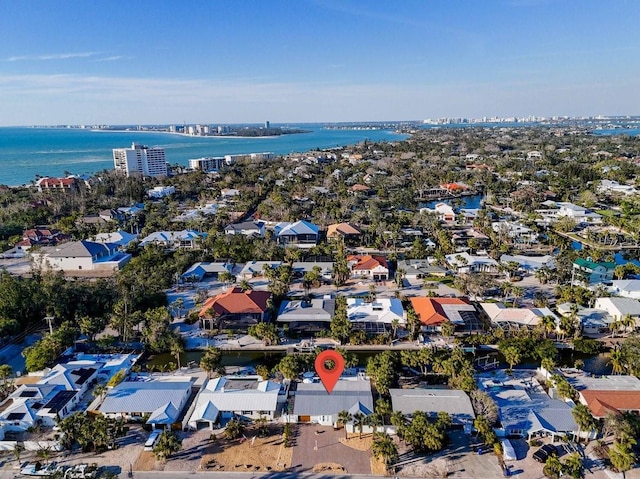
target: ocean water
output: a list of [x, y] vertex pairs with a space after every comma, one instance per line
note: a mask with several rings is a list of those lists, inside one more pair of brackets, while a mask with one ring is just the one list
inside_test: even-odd
[[120, 132], [57, 128], [26, 128], [10, 127], [0, 128], [0, 185], [16, 186], [30, 183], [37, 176], [61, 176], [66, 173], [77, 174], [92, 174], [105, 169], [113, 169], [112, 148], [131, 147], [132, 142], [165, 148], [166, 159], [171, 164], [188, 165], [188, 160], [194, 158], [260, 152], [272, 152], [279, 154], [308, 151], [317, 148], [325, 148], [355, 144], [365, 140], [376, 141], [395, 141], [405, 139], [408, 135], [399, 134], [386, 130], [348, 130], [326, 129], [319, 126], [298, 126], [310, 132], [267, 138], [236, 138], [190, 137], [166, 133], [126, 131]]

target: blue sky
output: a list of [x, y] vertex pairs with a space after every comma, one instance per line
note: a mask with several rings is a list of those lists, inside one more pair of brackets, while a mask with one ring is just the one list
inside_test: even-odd
[[508, 0], [426, 0], [378, 1], [373, 0], [207, 1], [37, 1], [23, 0], [4, 3], [0, 23], [0, 125], [126, 123], [204, 123], [336, 121], [413, 120], [446, 116], [609, 115], [640, 114], [640, 36], [637, 32], [640, 4], [637, 0], [602, 1]]

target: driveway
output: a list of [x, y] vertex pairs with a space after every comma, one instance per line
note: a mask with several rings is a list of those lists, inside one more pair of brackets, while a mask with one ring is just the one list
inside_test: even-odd
[[[312, 472], [314, 465], [321, 463], [336, 463], [342, 465], [349, 474], [371, 474], [370, 460], [371, 456], [370, 451], [359, 451], [346, 446], [338, 441], [344, 436], [343, 430], [334, 431], [333, 427], [328, 427], [309, 424], [299, 424], [296, 428], [296, 434], [291, 469], [297, 473]], [[317, 440], [317, 451], [315, 449]]]

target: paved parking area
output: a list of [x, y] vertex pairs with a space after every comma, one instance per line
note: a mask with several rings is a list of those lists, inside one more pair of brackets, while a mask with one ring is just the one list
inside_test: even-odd
[[[321, 426], [310, 424], [301, 424], [296, 427], [296, 434], [292, 462], [292, 471], [297, 473], [312, 472], [314, 465], [321, 463], [336, 463], [344, 466], [348, 474], [371, 474], [371, 468], [370, 461], [371, 455], [370, 451], [359, 451], [346, 446], [339, 442], [340, 438], [345, 436], [343, 430], [335, 430], [331, 427]], [[317, 440], [317, 451], [315, 449]]]

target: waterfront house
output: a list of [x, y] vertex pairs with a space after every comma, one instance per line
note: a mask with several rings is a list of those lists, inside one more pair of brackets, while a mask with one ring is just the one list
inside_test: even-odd
[[612, 375], [594, 376], [586, 374], [580, 370], [570, 369], [560, 369], [559, 371], [576, 390], [579, 396], [579, 402], [587, 406], [595, 419], [603, 419], [610, 414], [618, 415], [624, 413], [640, 414], [640, 379], [632, 375]]
[[403, 327], [406, 323], [406, 314], [400, 300], [395, 298], [379, 298], [371, 302], [367, 302], [362, 298], [347, 298], [347, 315], [353, 329], [358, 329], [363, 330], [368, 333], [383, 333], [392, 329], [395, 324]]
[[629, 317], [635, 321], [635, 324], [629, 327], [630, 330], [634, 330], [640, 326], [640, 301], [632, 298], [612, 297], [602, 297], [595, 300], [594, 307], [605, 311], [612, 317], [621, 322], [624, 318]]
[[265, 320], [267, 315], [269, 298], [271, 298], [271, 293], [267, 291], [253, 290], [244, 291], [240, 288], [234, 287], [214, 297], [211, 297], [206, 300], [199, 314], [202, 329], [212, 329], [219, 328], [223, 326], [227, 328], [244, 328]]
[[500, 258], [500, 264], [506, 265], [510, 262], [515, 262], [519, 264], [519, 268], [528, 271], [536, 271], [541, 268], [545, 267], [551, 270], [555, 268], [555, 262], [553, 256], [549, 255], [534, 256], [514, 255], [503, 254]]
[[285, 401], [284, 386], [273, 381], [265, 380], [259, 376], [224, 376], [208, 380], [196, 398], [196, 404], [188, 421], [189, 427], [194, 430], [203, 427], [214, 429], [216, 424], [223, 425], [233, 418], [244, 420], [263, 418], [273, 420], [278, 409], [278, 404]]
[[289, 331], [302, 332], [308, 333], [321, 331], [329, 329], [335, 309], [335, 299], [326, 296], [322, 298], [314, 298], [310, 300], [299, 300], [283, 301], [280, 307], [277, 318], [277, 323], [282, 326], [287, 324]]
[[354, 414], [359, 412], [366, 416], [372, 415], [374, 408], [370, 381], [364, 378], [350, 379], [341, 378], [336, 384], [331, 394], [328, 394], [323, 384], [319, 382], [308, 383], [304, 382], [297, 384], [295, 395], [292, 400], [293, 404], [292, 410], [286, 418], [289, 422], [306, 423], [313, 423], [328, 426], [336, 426], [338, 421], [338, 414], [342, 411], [348, 411]]
[[504, 329], [520, 329], [525, 328], [532, 329], [538, 325], [544, 316], [551, 316], [558, 325], [561, 320], [548, 308], [523, 308], [507, 307], [502, 303], [480, 303], [480, 306], [487, 319], [495, 326]]
[[48, 177], [40, 178], [36, 183], [37, 192], [50, 191], [59, 191], [65, 193], [79, 190], [79, 179], [71, 176], [64, 178], [58, 178]]
[[319, 227], [307, 221], [301, 220], [293, 223], [282, 222], [275, 225], [274, 232], [278, 243], [284, 246], [294, 246], [300, 248], [311, 248], [317, 245], [319, 237]]
[[147, 191], [147, 196], [152, 199], [159, 199], [170, 196], [175, 194], [176, 190], [175, 186], [157, 186]]
[[439, 412], [445, 412], [449, 414], [452, 420], [452, 425], [472, 425], [475, 418], [475, 414], [469, 397], [464, 391], [460, 390], [445, 388], [416, 388], [414, 389], [390, 389], [389, 393], [391, 397], [392, 406], [392, 410], [401, 412], [404, 416], [410, 416], [416, 411], [424, 412], [432, 418], [436, 418]]
[[616, 265], [614, 262], [598, 262], [588, 259], [578, 258], [573, 263], [572, 277], [571, 284], [578, 284], [582, 283], [588, 285], [586, 286], [612, 281], [614, 272]]
[[461, 298], [445, 298], [411, 297], [410, 301], [421, 323], [423, 332], [433, 332], [440, 331], [443, 323], [448, 322], [452, 323], [457, 329], [464, 330], [476, 330], [481, 329], [481, 326], [476, 309], [467, 299]]

